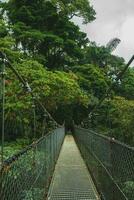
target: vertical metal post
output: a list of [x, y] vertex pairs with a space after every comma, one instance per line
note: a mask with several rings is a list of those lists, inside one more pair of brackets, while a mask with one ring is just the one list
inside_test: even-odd
[[111, 137], [111, 126], [110, 113], [110, 101], [112, 100], [109, 94], [108, 94], [107, 98], [107, 102], [108, 104], [106, 110], [107, 108], [106, 113], [106, 128], [108, 128], [108, 136]]
[[[32, 105], [33, 113], [33, 137], [35, 141], [36, 135], [36, 114], [35, 107], [36, 109], [35, 102], [35, 98], [36, 97], [32, 96], [32, 101], [33, 101]], [[28, 87], [29, 87], [29, 86], [28, 85]]]
[[34, 140], [36, 137], [36, 115], [35, 108], [35, 104], [32, 105], [33, 109], [33, 126], [34, 136]]
[[[109, 146], [110, 144], [110, 171], [113, 178], [114, 178], [114, 173], [113, 175], [114, 170], [113, 172], [114, 168], [113, 163], [114, 165], [113, 160], [113, 149], [114, 139], [110, 137]], [[114, 190], [114, 184], [113, 181], [111, 185], [110, 183], [111, 193], [111, 200], [113, 200], [117, 197], [115, 197], [116, 194]]]
[[2, 131], [2, 135], [1, 142], [2, 140], [1, 149], [1, 164], [3, 164], [4, 158], [4, 146], [5, 132], [5, 65], [6, 64], [2, 63], [2, 69], [0, 75], [1, 73], [1, 98], [2, 106], [2, 110], [1, 114], [2, 112], [2, 118], [1, 116], [2, 122], [1, 121], [2, 125], [2, 128], [1, 133]]
[[42, 128], [43, 126], [42, 131], [42, 137], [43, 137], [45, 133], [46, 123], [46, 114], [44, 112], [43, 119], [43, 124]]
[[[33, 167], [36, 168], [36, 153], [37, 147], [35, 142], [36, 132], [36, 116], [35, 107], [35, 103], [32, 104], [33, 114], [33, 141], [35, 145], [34, 144], [33, 151]], [[32, 190], [32, 199], [35, 200], [34, 189], [33, 187]], [[33, 100], [34, 102], [34, 97]]]

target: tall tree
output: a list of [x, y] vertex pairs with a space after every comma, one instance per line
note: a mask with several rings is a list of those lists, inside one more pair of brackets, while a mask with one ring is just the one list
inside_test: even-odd
[[8, 18], [8, 21], [11, 25], [11, 30], [16, 41], [16, 46], [24, 51], [28, 55], [37, 59], [51, 69], [59, 68], [57, 69], [63, 68], [68, 65], [73, 65], [78, 62], [79, 58], [83, 56], [83, 46], [87, 45], [88, 41], [86, 34], [81, 32], [78, 26], [77, 26], [72, 22], [70, 20], [70, 16], [77, 15], [81, 17], [88, 22], [94, 20], [95, 16], [95, 12], [87, 0], [66, 1], [62, 0], [55, 0], [47, 1], [43, 0], [37, 1], [33, 0], [31, 1], [25, 0], [21, 1], [13, 0], [9, 0], [8, 2], [3, 4], [3, 10], [5, 10]]
[[83, 23], [88, 23], [94, 20], [95, 19], [95, 15], [96, 13], [92, 6], [91, 5], [89, 0], [73, 0], [75, 1], [69, 0], [52, 0], [53, 3], [57, 5], [59, 12], [63, 15], [67, 15], [71, 20], [74, 16], [81, 17], [82, 17], [83, 21]]
[[125, 98], [130, 100], [134, 100], [134, 69], [132, 68], [130, 68], [126, 73], [121, 81], [120, 81], [115, 89], [116, 93], [121, 96], [125, 97]]

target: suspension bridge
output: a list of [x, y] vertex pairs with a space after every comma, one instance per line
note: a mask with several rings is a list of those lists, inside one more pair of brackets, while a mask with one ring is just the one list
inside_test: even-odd
[[[72, 135], [65, 135], [65, 127], [58, 124], [56, 122], [34, 94], [29, 85], [18, 73], [7, 60], [5, 56], [1, 55], [4, 57], [3, 63], [4, 62], [1, 74], [1, 83], [2, 105], [1, 110], [2, 118], [1, 116], [2, 124], [1, 122], [2, 138], [2, 154], [0, 174], [0, 200], [41, 200], [45, 199], [50, 200], [70, 200], [68, 199], [77, 200], [97, 200], [101, 199], [108, 200], [134, 200], [134, 148], [121, 143], [112, 138], [101, 135], [89, 129], [84, 129], [75, 125], [74, 126]], [[11, 125], [10, 121], [5, 112], [5, 67], [7, 64], [23, 85], [23, 89], [32, 99], [31, 114], [27, 116], [31, 119], [30, 125], [25, 123], [25, 129], [15, 125]], [[20, 133], [24, 133], [25, 130], [27, 134], [32, 133], [36, 137], [36, 131], [41, 132], [41, 137], [33, 141], [33, 143], [18, 153], [7, 159], [5, 161], [3, 156], [4, 150], [4, 142], [5, 134], [15, 132]], [[53, 129], [46, 131], [46, 121], [43, 120], [47, 117], [54, 124]], [[42, 116], [38, 120], [36, 116], [37, 111]], [[36, 119], [40, 123], [40, 127], [37, 127]], [[18, 115], [21, 116], [21, 109]], [[25, 110], [25, 115], [28, 115]]]

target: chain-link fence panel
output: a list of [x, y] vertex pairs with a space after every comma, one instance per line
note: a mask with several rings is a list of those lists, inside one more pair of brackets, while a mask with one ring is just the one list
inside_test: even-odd
[[52, 131], [48, 134], [40, 139], [36, 142], [29, 146], [24, 150], [16, 155], [5, 161], [0, 172], [0, 199], [3, 200], [42, 200], [46, 197], [51, 179], [60, 150], [61, 147], [64, 139], [65, 132], [64, 127], [60, 127], [53, 131]]
[[81, 128], [75, 127], [75, 138], [83, 156], [90, 171], [97, 187], [99, 192], [100, 192], [102, 199], [107, 200], [133, 200], [134, 198], [134, 148], [121, 143], [111, 138], [101, 135], [100, 135], [93, 131]]

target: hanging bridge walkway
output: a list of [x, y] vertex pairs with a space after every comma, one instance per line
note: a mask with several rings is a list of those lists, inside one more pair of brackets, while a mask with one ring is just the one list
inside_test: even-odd
[[96, 200], [100, 199], [109, 200], [134, 200], [134, 189], [133, 185], [134, 181], [134, 148], [130, 147], [110, 138], [97, 134], [91, 130], [75, 127], [74, 130], [74, 136], [65, 136], [65, 131], [64, 127], [58, 127], [32, 144], [25, 149], [4, 162], [0, 174], [0, 199], [3, 200], [57, 200]]
[[98, 200], [99, 196], [95, 188], [94, 184], [85, 164], [83, 160], [76, 144], [74, 140], [73, 136], [69, 135], [65, 137], [65, 138], [60, 154], [56, 167], [48, 195], [48, 200], [55, 200], [53, 199], [60, 200], [79, 199], [79, 200], [83, 199], [90, 200]]
[[[0, 127], [2, 135], [1, 147], [0, 180], [0, 200], [83, 200], [97, 200], [101, 199], [106, 200], [134, 200], [134, 148], [121, 143], [113, 139], [97, 133], [93, 131], [74, 126], [73, 136], [65, 136], [65, 130], [64, 126], [60, 126], [53, 118], [40, 101], [40, 98], [36, 96], [26, 81], [15, 69], [2, 52], [0, 56], [3, 63], [1, 71], [1, 96], [0, 115]], [[20, 112], [12, 110], [12, 119], [10, 115], [11, 109], [5, 106], [5, 68], [6, 64], [21, 83], [18, 87], [21, 87], [18, 99], [25, 103], [25, 96], [27, 96], [30, 101], [28, 105], [28, 110], [20, 107]], [[43, 136], [34, 142], [26, 148], [4, 161], [4, 146], [5, 136], [9, 135], [11, 136], [14, 134], [24, 136], [31, 136], [36, 139], [38, 134]], [[49, 128], [48, 118], [51, 126]], [[129, 62], [126, 68], [131, 63]], [[104, 98], [100, 101], [102, 102]]]

